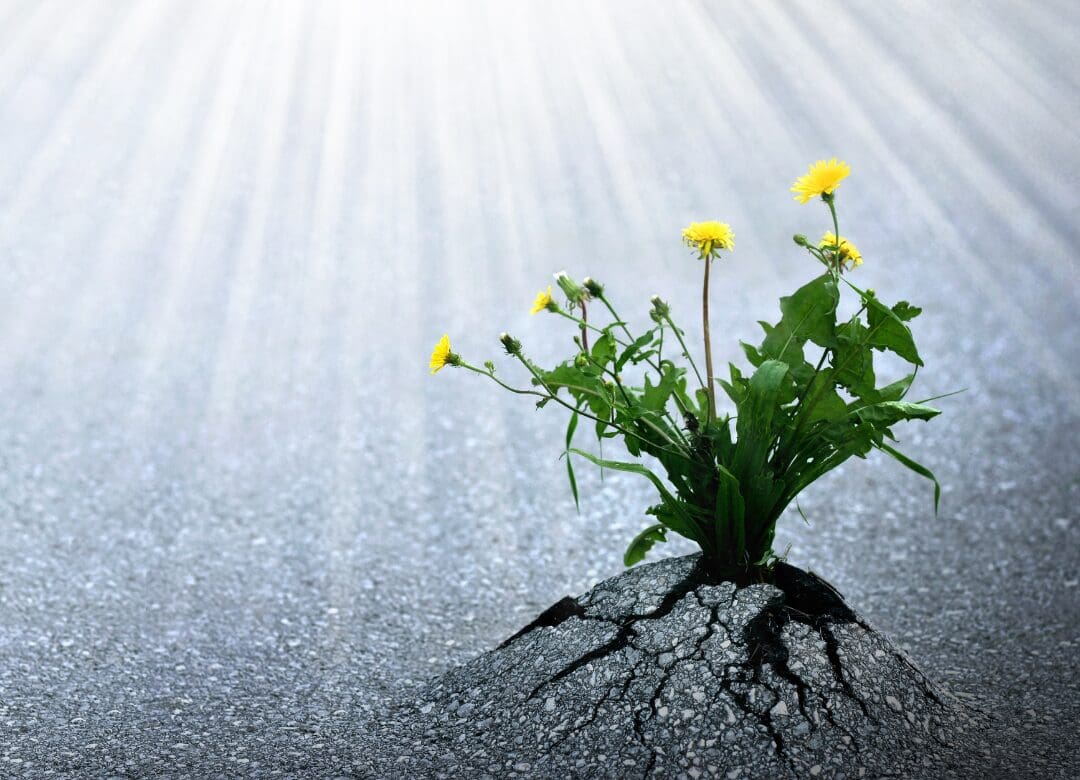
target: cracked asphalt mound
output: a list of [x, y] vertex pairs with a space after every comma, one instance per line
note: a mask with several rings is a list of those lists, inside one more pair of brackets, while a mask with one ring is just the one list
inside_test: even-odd
[[577, 599], [565, 598], [496, 649], [434, 681], [385, 720], [377, 741], [377, 776], [470, 777], [703, 777], [750, 778], [970, 776], [984, 721], [926, 679], [903, 653], [846, 606], [838, 593], [815, 575], [781, 564], [774, 585], [710, 582], [700, 569], [700, 556], [687, 556], [638, 567], [602, 583]]

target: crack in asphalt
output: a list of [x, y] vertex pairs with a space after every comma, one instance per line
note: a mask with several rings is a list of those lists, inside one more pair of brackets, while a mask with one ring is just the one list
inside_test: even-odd
[[[728, 603], [707, 604], [700, 589], [709, 583], [697, 567], [666, 593], [655, 609], [617, 619], [589, 614], [587, 608], [570, 596], [561, 600], [499, 646], [504, 648], [539, 628], [557, 626], [571, 619], [606, 623], [617, 629], [613, 637], [583, 653], [537, 684], [525, 699], [534, 701], [544, 690], [586, 666], [632, 646], [644, 655], [605, 688], [603, 694], [591, 703], [588, 715], [567, 727], [550, 746], [552, 750], [597, 721], [605, 704], [625, 701], [635, 683], [643, 680], [653, 665], [659, 666], [659, 677], [648, 699], [632, 709], [634, 739], [649, 753], [641, 775], [645, 779], [653, 773], [663, 752], [654, 747], [649, 725], [657, 722], [663, 695], [677, 669], [687, 662], [707, 661], [706, 644], [721, 629], [733, 633], [721, 615], [735, 604], [740, 588], [733, 589]], [[798, 774], [800, 768], [789, 753], [788, 737], [774, 720], [773, 707], [784, 698], [784, 691], [765, 675], [765, 667], [795, 690], [799, 714], [812, 733], [820, 729], [823, 720], [849, 738], [857, 762], [862, 748], [855, 732], [836, 718], [831, 695], [816, 688], [789, 666], [790, 650], [783, 634], [790, 621], [806, 625], [822, 641], [835, 684], [833, 689], [856, 704], [865, 718], [880, 722], [852, 684], [844, 668], [840, 642], [833, 629], [836, 624], [854, 624], [869, 632], [874, 631], [843, 603], [841, 595], [813, 574], [800, 582], [779, 580], [774, 584], [782, 592], [767, 601], [742, 629], [747, 655], [744, 664], [728, 664], [722, 671], [706, 664], [721, 689], [743, 714], [757, 722], [772, 742], [776, 756]], [[637, 643], [641, 622], [661, 620], [691, 596], [710, 613], [702, 633], [693, 639], [694, 649], [665, 666], [658, 663], [658, 657], [682, 646], [682, 642], [669, 650], [652, 650]], [[753, 706], [750, 695], [754, 687], [768, 692], [774, 701], [768, 706]], [[931, 685], [920, 672], [916, 680], [933, 702], [943, 704]], [[891, 655], [911, 669], [918, 671], [902, 654], [890, 647]], [[931, 729], [927, 731], [936, 742], [946, 745]]]
[[671, 613], [675, 606], [693, 590], [701, 575], [696, 567], [692, 572], [670, 590], [655, 609], [647, 613], [629, 615], [620, 622], [598, 617], [583, 615], [583, 619], [591, 619], [609, 623], [618, 627], [618, 631], [612, 639], [585, 653], [536, 686], [526, 699], [534, 699], [543, 689], [592, 662], [601, 659], [618, 651], [629, 645], [632, 638], [637, 635], [635, 624], [642, 621], [658, 620]]

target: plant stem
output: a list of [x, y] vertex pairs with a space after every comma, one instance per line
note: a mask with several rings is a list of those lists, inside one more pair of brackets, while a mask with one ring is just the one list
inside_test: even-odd
[[581, 299], [580, 303], [582, 314], [582, 323], [580, 328], [583, 351], [587, 353], [589, 352], [588, 339], [588, 332], [587, 311], [584, 299]]
[[[602, 419], [571, 405], [553, 393], [543, 380], [537, 377], [541, 384], [548, 392], [544, 393], [512, 387], [499, 379], [490, 372], [476, 367], [466, 362], [462, 361], [459, 366], [486, 377], [510, 392], [521, 395], [530, 395], [552, 400], [588, 419], [609, 425], [625, 435], [632, 436], [651, 446], [655, 446], [654, 442], [609, 420]], [[663, 447], [659, 448], [675, 454], [691, 462], [694, 461], [679, 451]], [[523, 358], [519, 358], [535, 377], [535, 372]]]
[[[549, 397], [565, 407], [596, 421], [607, 424], [627, 435], [631, 435], [647, 443], [651, 446], [655, 446], [655, 443], [628, 429], [610, 420], [603, 420], [598, 417], [590, 415], [567, 403], [557, 396], [535, 368], [522, 354], [518, 353], [516, 356], [519, 360], [548, 393]], [[661, 429], [651, 425], [669, 444], [677, 447], [677, 443], [673, 440]], [[672, 452], [693, 463], [692, 459], [676, 449], [672, 451], [665, 446], [660, 448]], [[578, 388], [586, 392], [590, 392], [582, 388]]]
[[823, 198], [829, 207], [834, 227], [834, 236], [835, 240], [834, 259], [835, 267], [833, 270], [835, 276], [839, 277], [842, 267], [842, 263], [840, 247], [841, 241], [839, 232], [837, 215], [835, 207], [833, 193], [827, 197]]
[[707, 423], [711, 423], [716, 417], [714, 379], [711, 348], [709, 317], [709, 274], [711, 262], [711, 255], [706, 255], [704, 259], [705, 266], [704, 275], [702, 304], [704, 344], [706, 367], [706, 373], [708, 382], [706, 389], [708, 400], [708, 412]]
[[681, 333], [669, 315], [663, 315], [673, 330], [685, 356], [693, 369], [699, 384], [705, 389], [705, 384], [697, 367], [685, 343]]
[[[605, 296], [601, 295], [597, 296], [604, 304], [612, 316], [619, 324], [628, 339], [633, 342], [634, 338], [625, 323]], [[663, 339], [663, 327], [661, 322], [660, 326], [659, 347], [656, 362], [651, 358], [646, 358], [646, 363], [661, 375]], [[685, 443], [687, 443], [678, 425], [665, 408], [663, 414]], [[676, 393], [673, 397], [681, 413], [685, 416], [689, 412]], [[618, 341], [617, 337], [611, 336]]]

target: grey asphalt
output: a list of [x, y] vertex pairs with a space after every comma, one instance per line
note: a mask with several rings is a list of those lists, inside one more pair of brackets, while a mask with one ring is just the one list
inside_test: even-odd
[[[1078, 265], [1080, 74], [1076, 3], [463, 3], [459, 5], [185, 2], [82, 4], [45, 0], [0, 5], [0, 776], [348, 775], [364, 765], [370, 723], [401, 693], [499, 643], [551, 603], [618, 572], [624, 543], [644, 525], [651, 487], [632, 476], [579, 470], [583, 507], [575, 512], [558, 456], [565, 419], [458, 371], [427, 376], [427, 355], [442, 332], [474, 363], [492, 357], [512, 379], [495, 337], [508, 329], [542, 362], [564, 355], [570, 332], [527, 308], [555, 270], [602, 280], [631, 323], [644, 323], [649, 294], [661, 293], [688, 325], [696, 320], [699, 267], [678, 239], [689, 220], [721, 218], [734, 226], [738, 246], [714, 276], [713, 340], [718, 360], [739, 359], [738, 339], [754, 339], [757, 320], [776, 316], [776, 299], [816, 273], [789, 239], [828, 228], [822, 206], [795, 204], [787, 188], [812, 160], [838, 154], [854, 169], [839, 191], [841, 229], [866, 257], [857, 278], [889, 300], [906, 299], [926, 309], [914, 327], [924, 360], [916, 397], [965, 388], [935, 421], [903, 429], [904, 448], [936, 471], [945, 488], [937, 517], [926, 482], [882, 459], [850, 463], [811, 488], [781, 523], [777, 546], [794, 564], [820, 572], [934, 679], [1000, 718], [999, 738], [984, 749], [1028, 756], [1031, 775], [1080, 769], [1080, 595]], [[679, 542], [653, 555], [691, 552]]]

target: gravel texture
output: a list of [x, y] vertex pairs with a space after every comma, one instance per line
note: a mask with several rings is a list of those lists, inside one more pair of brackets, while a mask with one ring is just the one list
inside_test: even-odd
[[[793, 511], [780, 520], [777, 551], [823, 575], [937, 682], [997, 718], [983, 776], [1080, 776], [1080, 294], [1077, 267], [1080, 161], [1076, 3], [492, 3], [445, 4], [195, 0], [89, 2], [11, 0], [0, 8], [0, 777], [363, 775], [371, 732], [405, 693], [492, 648], [554, 602], [620, 572], [623, 547], [645, 524], [653, 488], [632, 476], [578, 468], [583, 507], [576, 513], [559, 456], [565, 419], [455, 371], [427, 376], [426, 357], [442, 332], [471, 360], [495, 359], [504, 378], [519, 381], [495, 339], [510, 330], [540, 362], [563, 357], [571, 333], [527, 308], [555, 270], [602, 280], [632, 326], [644, 322], [651, 293], [669, 299], [695, 350], [700, 268], [678, 240], [690, 220], [720, 218], [736, 228], [738, 250], [715, 268], [712, 330], [717, 363], [736, 359], [778, 300], [813, 274], [789, 236], [829, 229], [824, 208], [794, 203], [787, 188], [812, 160], [837, 154], [854, 167], [840, 191], [840, 228], [862, 251], [861, 283], [926, 309], [913, 326], [925, 364], [913, 389], [917, 399], [966, 387], [932, 423], [899, 429], [904, 448], [936, 471], [945, 488], [937, 517], [927, 483], [880, 457], [847, 464], [799, 497], [810, 526]], [[693, 552], [681, 540], [654, 551], [654, 558]]]
[[733, 778], [878, 777], [937, 778], [968, 776], [983, 759], [978, 750], [990, 733], [986, 719], [927, 680], [906, 655], [845, 605], [840, 595], [818, 577], [781, 563], [773, 585], [712, 581], [702, 572], [700, 556], [694, 555], [642, 566], [606, 581], [576, 599], [563, 599], [500, 647], [439, 678], [385, 718], [371, 740], [372, 776], [572, 778]]

